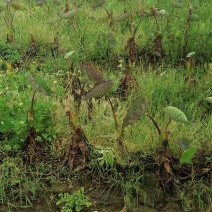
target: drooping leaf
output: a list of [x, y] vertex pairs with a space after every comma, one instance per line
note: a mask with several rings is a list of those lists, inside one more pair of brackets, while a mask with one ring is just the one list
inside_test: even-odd
[[142, 97], [139, 97], [134, 103], [133, 102], [129, 108], [128, 107], [127, 113], [123, 121], [122, 128], [124, 128], [124, 127], [133, 123], [139, 119], [141, 115], [142, 115], [146, 112], [145, 111], [147, 104], [146, 100]]
[[183, 154], [180, 159], [180, 163], [181, 165], [185, 163], [190, 164], [193, 162], [191, 160], [196, 152], [196, 148], [190, 148], [188, 149], [187, 150], [183, 152]]
[[211, 103], [212, 103], [212, 97], [209, 97], [205, 98], [205, 100]]
[[192, 21], [199, 21], [200, 19], [200, 17], [199, 16], [195, 14], [191, 14], [190, 16], [189, 14], [189, 19]]
[[111, 88], [113, 84], [113, 81], [111, 80], [107, 80], [109, 81], [105, 81], [100, 84], [99, 84], [89, 91], [84, 97], [85, 100], [87, 100], [91, 98], [100, 97], [108, 92]]
[[94, 9], [95, 9], [104, 5], [105, 1], [106, 0], [99, 0], [99, 1], [95, 3], [92, 7]]
[[62, 19], [70, 19], [74, 17], [78, 14], [78, 11], [76, 10], [72, 10], [66, 13], [59, 12], [57, 13], [60, 17]]
[[97, 68], [92, 65], [88, 63], [84, 63], [80, 64], [80, 69], [87, 72], [88, 75], [90, 80], [92, 80], [96, 82], [98, 83], [96, 84], [99, 84], [105, 81], [106, 81], [102, 75], [97, 69]]
[[180, 148], [184, 151], [187, 151], [185, 150], [189, 149], [189, 144], [190, 146], [189, 140], [186, 138], [182, 138], [177, 141], [177, 142]]
[[195, 52], [190, 52], [187, 56], [187, 58], [189, 58], [195, 55]]
[[26, 10], [26, 8], [24, 4], [17, 1], [12, 1], [10, 4], [10, 6], [14, 8], [16, 10]]
[[123, 14], [116, 19], [115, 22], [120, 22], [125, 20], [129, 18], [130, 17], [130, 13], [127, 12]]
[[70, 51], [72, 52], [68, 52], [65, 56], [64, 58], [67, 59], [71, 57], [75, 52], [76, 51]]
[[171, 3], [172, 7], [177, 8], [182, 8], [182, 4], [181, 4], [177, 2], [173, 2]]
[[182, 111], [175, 107], [169, 106], [166, 107], [162, 110], [171, 117], [169, 118], [171, 118], [176, 121], [179, 122], [185, 123], [186, 124], [190, 124], [189, 120], [188, 119], [184, 113]]
[[27, 78], [28, 80], [32, 85], [35, 90], [40, 92], [44, 94], [45, 95], [51, 95], [51, 90], [43, 79], [36, 77], [38, 76], [33, 75], [29, 75]]

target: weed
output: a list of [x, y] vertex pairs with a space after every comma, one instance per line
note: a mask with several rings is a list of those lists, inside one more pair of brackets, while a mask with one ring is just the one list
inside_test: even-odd
[[89, 199], [88, 196], [85, 195], [84, 189], [82, 186], [81, 189], [77, 191], [76, 191], [72, 194], [66, 193], [62, 194], [64, 193], [59, 194], [59, 199], [56, 204], [58, 205], [63, 204], [65, 205], [63, 206], [62, 207], [61, 212], [70, 211], [76, 210], [74, 211], [78, 212], [80, 211], [85, 207], [90, 207], [92, 204]]

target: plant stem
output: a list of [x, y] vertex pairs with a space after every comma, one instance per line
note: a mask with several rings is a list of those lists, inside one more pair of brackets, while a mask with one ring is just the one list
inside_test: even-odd
[[111, 101], [108, 97], [105, 98], [109, 101], [113, 115], [115, 125], [115, 129], [117, 133], [118, 131], [118, 125], [115, 113], [114, 108]]
[[155, 126], [158, 132], [159, 136], [161, 136], [161, 132], [160, 128], [159, 128], [157, 123], [156, 122], [151, 116], [146, 114], [145, 116], [149, 117], [151, 119]]

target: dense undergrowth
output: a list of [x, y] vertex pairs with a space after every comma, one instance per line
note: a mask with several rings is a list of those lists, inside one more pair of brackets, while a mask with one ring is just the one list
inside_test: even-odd
[[[109, 182], [108, 193], [120, 190], [123, 197], [123, 210], [135, 211], [140, 204], [162, 211], [168, 211], [166, 203], [175, 202], [178, 206], [178, 211], [211, 211], [212, 126], [211, 109], [212, 90], [212, 30], [211, 26], [212, 2], [208, 1], [121, 1], [117, 0], [105, 1], [49, 1], [1, 1], [0, 6], [0, 147], [1, 164], [0, 171], [0, 200], [7, 210], [19, 209], [29, 206], [42, 195], [49, 198], [45, 211], [59, 210], [58, 205], [62, 204], [61, 211], [84, 210], [83, 206], [91, 207], [87, 195], [97, 181], [102, 185]], [[86, 193], [82, 187], [77, 191], [73, 190], [65, 195], [61, 190], [59, 197], [52, 193], [51, 185], [62, 180], [71, 183], [74, 176], [79, 176], [86, 172], [94, 180], [90, 187], [86, 183]], [[148, 191], [153, 190], [155, 195]]]

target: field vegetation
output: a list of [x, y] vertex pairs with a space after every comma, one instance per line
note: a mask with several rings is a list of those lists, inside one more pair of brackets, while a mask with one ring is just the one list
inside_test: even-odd
[[0, 5], [0, 178], [0, 211], [123, 211], [211, 211], [212, 199], [212, 47], [212, 0], [177, 0], [173, 1], [157, 0], [72, 0], [1, 0]]

